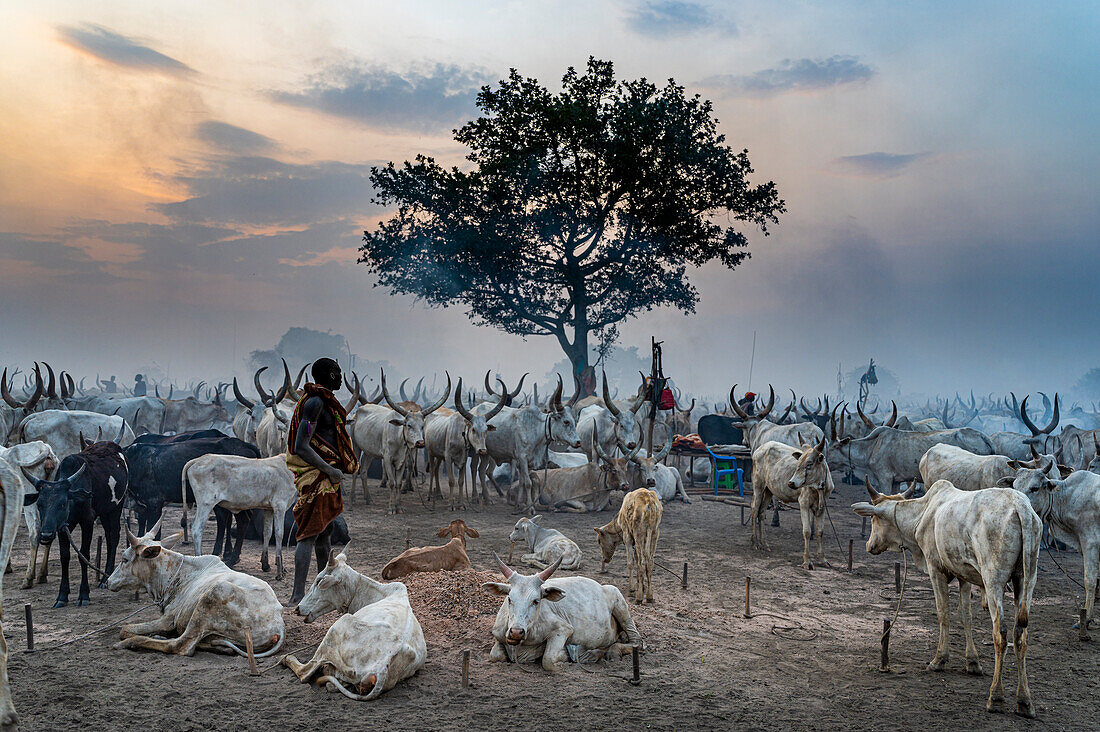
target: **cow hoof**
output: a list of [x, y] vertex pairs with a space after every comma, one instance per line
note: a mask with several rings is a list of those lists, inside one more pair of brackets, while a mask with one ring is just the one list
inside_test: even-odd
[[811, 571], [815, 568], [812, 562], [806, 562], [801, 566], [805, 569]]
[[967, 661], [966, 671], [968, 675], [980, 676], [984, 675], [980, 661], [974, 660]]
[[231, 568], [236, 566], [240, 560], [239, 556], [228, 556], [223, 561], [226, 566]]
[[1031, 719], [1037, 718], [1030, 701], [1018, 701], [1017, 704], [1015, 713], [1020, 716]]
[[107, 587], [107, 580], [103, 579], [95, 586], [99, 589], [106, 589]]
[[22, 589], [32, 589], [34, 585], [34, 581], [32, 577], [32, 579], [24, 581], [21, 586]]
[[945, 669], [946, 659], [935, 659], [927, 665], [927, 671], [937, 672], [941, 672]]
[[48, 576], [45, 574], [40, 574], [37, 578], [37, 583], [39, 584], [43, 584], [47, 582]]
[[268, 560], [261, 560], [261, 570], [266, 573], [270, 571], [270, 564]]
[[1004, 714], [1004, 698], [998, 698], [996, 699], [990, 698], [987, 704], [987, 711], [991, 713]]
[[54, 609], [66, 607], [69, 601], [60, 599], [55, 602]]
[[86, 598], [79, 598], [76, 604], [80, 607], [88, 606], [90, 603], [90, 599]]
[[818, 567], [826, 568], [830, 568], [832, 567], [831, 563], [824, 559], [820, 559], [816, 562]]

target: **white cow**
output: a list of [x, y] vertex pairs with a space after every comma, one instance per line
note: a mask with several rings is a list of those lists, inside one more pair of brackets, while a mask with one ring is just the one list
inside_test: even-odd
[[112, 591], [144, 589], [162, 605], [162, 616], [156, 620], [121, 626], [119, 648], [144, 649], [190, 656], [197, 650], [229, 649], [242, 656], [246, 655], [244, 630], [250, 627], [257, 658], [276, 654], [286, 638], [281, 605], [270, 585], [259, 579], [229, 568], [215, 555], [191, 557], [170, 550], [182, 536], [182, 531], [158, 542], [154, 539], [159, 529], [159, 522], [141, 538], [126, 530], [129, 547], [122, 554], [122, 560], [108, 579], [107, 588]]
[[581, 560], [581, 550], [577, 544], [557, 530], [543, 527], [537, 523], [542, 517], [537, 515], [529, 519], [525, 518], [519, 519], [509, 537], [510, 541], [515, 542], [524, 541], [530, 552], [520, 558], [527, 564], [544, 570], [552, 564], [565, 570], [575, 570], [580, 568]]
[[1026, 671], [1029, 611], [1036, 580], [1042, 522], [1026, 498], [1017, 491], [999, 488], [963, 492], [944, 479], [933, 484], [922, 498], [909, 500], [878, 492], [864, 479], [872, 503], [862, 502], [851, 506], [858, 515], [872, 518], [872, 528], [866, 551], [876, 555], [886, 551], [910, 550], [918, 568], [929, 574], [935, 597], [940, 634], [936, 653], [927, 668], [941, 672], [948, 658], [949, 583], [953, 577], [959, 581], [960, 607], [966, 643], [967, 672], [982, 674], [971, 630], [971, 585], [984, 590], [990, 612], [995, 653], [995, 668], [986, 709], [1001, 713], [1005, 707], [1002, 671], [1006, 640], [1001, 626], [1005, 585], [1011, 582], [1017, 608], [1013, 639], [1018, 665], [1017, 714], [1034, 718]]
[[638, 401], [632, 409], [620, 407], [609, 395], [606, 374], [603, 375], [603, 383], [604, 405], [593, 404], [582, 409], [577, 418], [577, 431], [584, 450], [590, 461], [595, 462], [597, 458], [594, 442], [598, 439], [601, 447], [606, 454], [613, 454], [617, 444], [623, 445], [624, 451], [630, 451], [642, 442], [642, 427], [635, 415], [645, 402]]
[[573, 657], [582, 662], [595, 661], [618, 650], [620, 656], [628, 650], [620, 641], [641, 647], [642, 641], [624, 597], [616, 586], [601, 584], [587, 577], [565, 577], [546, 583], [558, 567], [560, 560], [536, 575], [525, 576], [514, 572], [493, 554], [506, 581], [485, 583], [482, 587], [490, 593], [507, 598], [498, 612], [492, 631], [495, 640], [489, 661], [527, 663], [541, 659], [543, 668], [550, 672], [558, 671], [562, 663]]
[[1003, 455], [979, 455], [954, 445], [943, 443], [930, 447], [919, 462], [919, 469], [924, 485], [931, 485], [938, 480], [948, 480], [959, 490], [977, 490], [995, 486], [1002, 477], [1013, 475], [1015, 471], [1009, 465], [1010, 459]]
[[81, 436], [87, 441], [112, 440], [124, 448], [135, 440], [134, 432], [121, 416], [74, 410], [47, 410], [28, 415], [18, 426], [18, 442], [44, 441], [51, 446], [59, 460], [82, 451]]
[[399, 582], [379, 583], [348, 566], [345, 554], [331, 550], [327, 567], [321, 571], [296, 610], [310, 623], [328, 612], [340, 610], [345, 613], [330, 627], [312, 658], [303, 664], [292, 655], [284, 657], [281, 663], [291, 669], [302, 682], [307, 682], [320, 672], [317, 682], [356, 700], [372, 700], [414, 674], [424, 665], [427, 651], [422, 629], [410, 606], [406, 585]]
[[816, 444], [825, 433], [816, 425], [810, 422], [804, 422], [792, 424], [777, 424], [766, 419], [773, 409], [775, 401], [774, 389], [769, 386], [770, 392], [769, 402], [758, 414], [750, 415], [738, 406], [736, 396], [736, 383], [730, 393], [730, 406], [742, 422], [743, 444], [752, 450], [771, 440], [796, 447], [806, 444]]
[[[0, 569], [7, 566], [17, 533], [19, 517], [23, 504], [23, 490], [25, 484], [18, 469], [6, 460], [0, 460], [0, 507], [4, 511], [0, 515]], [[8, 666], [7, 661], [8, 651], [2, 628], [0, 628], [0, 728], [11, 729], [18, 723], [18, 718], [12, 701], [8, 675]], [[3, 573], [0, 571], [0, 607], [3, 600], [2, 583]]]
[[[22, 469], [35, 478], [42, 480], [49, 480], [60, 461], [51, 447], [44, 442], [36, 441], [0, 449], [0, 462], [7, 461], [19, 475]], [[33, 586], [39, 545], [37, 538], [39, 527], [38, 509], [36, 505], [30, 504], [22, 507], [24, 519], [30, 539], [30, 553], [23, 588], [28, 589]], [[48, 548], [43, 558], [39, 575], [39, 581], [44, 582], [47, 576]], [[24, 481], [24, 495], [32, 495], [37, 493], [35, 486], [28, 481]]]
[[187, 509], [186, 498], [188, 486], [193, 491], [196, 507], [193, 541], [196, 555], [202, 554], [202, 539], [206, 519], [215, 506], [220, 506], [234, 513], [251, 509], [264, 510], [261, 568], [264, 572], [270, 571], [268, 556], [268, 545], [273, 531], [275, 536], [276, 582], [283, 577], [282, 545], [285, 514], [297, 499], [292, 473], [287, 467], [285, 457], [281, 455], [265, 458], [252, 458], [233, 455], [207, 454], [191, 460], [183, 467], [181, 487], [185, 525]]

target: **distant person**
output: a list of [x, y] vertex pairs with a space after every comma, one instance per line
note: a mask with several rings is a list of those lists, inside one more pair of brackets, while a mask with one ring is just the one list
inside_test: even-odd
[[744, 397], [738, 401], [738, 407], [748, 415], [755, 415], [755, 399], [757, 395], [753, 392], [750, 391], [745, 393]]
[[587, 397], [595, 394], [596, 388], [596, 376], [594, 367], [590, 366], [586, 366], [582, 371], [579, 378], [582, 389], [581, 397]]
[[100, 386], [105, 393], [112, 394], [118, 393], [118, 387], [115, 375], [111, 375], [109, 381], [100, 381]]
[[141, 374], [137, 374], [135, 377], [135, 384], [133, 388], [133, 395], [137, 397], [143, 397], [147, 395], [147, 384]]
[[343, 475], [355, 473], [359, 466], [346, 428], [347, 412], [333, 394], [341, 387], [341, 370], [337, 362], [329, 358], [321, 358], [313, 362], [311, 372], [315, 383], [306, 383], [290, 422], [286, 457], [299, 497], [292, 510], [297, 525], [294, 581], [290, 606], [296, 606], [304, 596], [311, 555], [315, 555], [318, 573], [324, 568], [328, 559], [333, 521], [344, 511], [340, 487]]

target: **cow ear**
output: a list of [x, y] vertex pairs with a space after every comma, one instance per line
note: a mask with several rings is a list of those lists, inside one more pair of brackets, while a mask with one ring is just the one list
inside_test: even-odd
[[552, 602], [556, 602], [560, 600], [565, 596], [565, 592], [559, 588], [555, 587], [543, 587], [542, 597], [547, 600]]
[[160, 542], [162, 547], [170, 550], [183, 538], [183, 531], [171, 535], [165, 538]]
[[872, 517], [876, 515], [876, 507], [870, 503], [866, 502], [857, 502], [851, 506], [854, 512], [858, 515], [864, 517]]
[[486, 428], [488, 432], [489, 431], [494, 431], [496, 430], [496, 426], [492, 424], [488, 424]]
[[510, 585], [505, 583], [487, 582], [482, 585], [482, 589], [492, 594], [500, 596], [507, 596], [511, 589]]
[[28, 506], [35, 503], [38, 499], [40, 494], [38, 492], [33, 494], [25, 494], [24, 499], [24, 506]]
[[480, 535], [479, 532], [474, 529], [467, 526], [465, 527], [465, 531], [468, 536], [472, 538], [479, 538]]
[[442, 538], [446, 536], [450, 533], [450, 527], [448, 526], [442, 528], [437, 531], [437, 537]]
[[802, 457], [803, 453], [800, 451], [795, 451], [797, 452], [792, 453], [792, 457], [796, 460], [800, 460]]
[[1063, 465], [1059, 465], [1057, 466], [1062, 479], [1067, 477], [1074, 472], [1073, 468]]
[[1000, 487], [1009, 488], [1013, 487], [1014, 481], [1014, 476], [1003, 476], [995, 483], [995, 487]]
[[144, 547], [141, 554], [143, 558], [148, 559], [154, 558], [160, 554], [163, 546], [157, 545]]
[[1020, 461], [1013, 459], [1014, 460], [1009, 460], [1007, 464], [1009, 468], [1013, 470], [1017, 470], [1021, 469], [1022, 465], [1021, 465]]
[[397, 426], [403, 426], [404, 424], [403, 420], [399, 419], [392, 419], [388, 422], [392, 425]]
[[533, 523], [537, 523], [542, 517], [542, 515], [536, 515], [532, 517], [531, 516], [530, 521]]

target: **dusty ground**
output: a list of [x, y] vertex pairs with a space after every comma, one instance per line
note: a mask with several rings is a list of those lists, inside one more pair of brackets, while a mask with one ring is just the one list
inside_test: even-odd
[[[489, 635], [476, 630], [493, 619], [474, 609], [468, 622], [439, 621], [440, 628], [425, 627], [429, 658], [419, 675], [374, 702], [357, 702], [303, 685], [282, 667], [268, 667], [260, 677], [249, 677], [245, 660], [204, 653], [185, 658], [111, 649], [118, 632], [112, 630], [54, 651], [49, 646], [113, 621], [147, 603], [93, 588], [91, 606], [51, 609], [57, 590], [56, 551], [49, 583], [19, 590], [28, 541], [21, 534], [13, 556], [17, 572], [4, 578], [5, 622], [13, 696], [25, 729], [349, 729], [354, 726], [417, 730], [477, 728], [644, 729], [925, 729], [1100, 729], [1100, 640], [1082, 644], [1069, 626], [1082, 595], [1044, 553], [1032, 617], [1028, 665], [1038, 721], [984, 712], [993, 662], [988, 616], [975, 606], [976, 637], [987, 674], [980, 678], [964, 674], [961, 631], [952, 630], [952, 657], [944, 674], [924, 671], [935, 645], [935, 611], [927, 578], [910, 571], [905, 600], [891, 643], [892, 674], [878, 673], [880, 628], [894, 608], [894, 556], [870, 557], [863, 551], [859, 521], [847, 508], [857, 494], [844, 485], [830, 505], [842, 549], [828, 530], [827, 555], [835, 567], [808, 572], [800, 569], [801, 541], [796, 512], [783, 512], [781, 529], [768, 528], [771, 554], [750, 551], [738, 507], [699, 501], [665, 507], [658, 560], [678, 571], [689, 562], [689, 588], [681, 590], [679, 577], [657, 570], [654, 606], [631, 606], [650, 650], [642, 659], [642, 685], [629, 685], [630, 659], [546, 675], [540, 667], [488, 664]], [[357, 498], [347, 503], [352, 565], [376, 578], [385, 561], [403, 550], [407, 526], [415, 544], [438, 543], [434, 531], [452, 518], [450, 511], [431, 512], [408, 500], [409, 512], [395, 518]], [[625, 558], [619, 553], [606, 576], [598, 576], [598, 549], [591, 528], [610, 519], [603, 515], [554, 514], [544, 520], [576, 540], [587, 554], [583, 572], [625, 588]], [[476, 570], [492, 570], [491, 549], [506, 555], [513, 517], [507, 507], [463, 514], [482, 537], [470, 540], [469, 552]], [[287, 651], [318, 641], [331, 616], [307, 627], [289, 614]], [[24, 602], [33, 604], [38, 652], [25, 655]], [[425, 626], [431, 624], [430, 587], [418, 580], [414, 600]], [[240, 569], [260, 575], [257, 542], [247, 542]], [[808, 641], [773, 634], [774, 626], [799, 625], [817, 635]], [[461, 650], [472, 650], [471, 689], [460, 688]], [[745, 575], [752, 575], [754, 618], [743, 618]], [[1017, 667], [1011, 652], [1006, 656], [1006, 691], [1012, 704]], [[854, 573], [845, 572], [848, 538], [856, 538]], [[1080, 557], [1069, 553], [1062, 564], [1079, 579]], [[290, 595], [289, 579], [274, 585], [284, 602]], [[150, 608], [134, 619], [153, 617]]]

